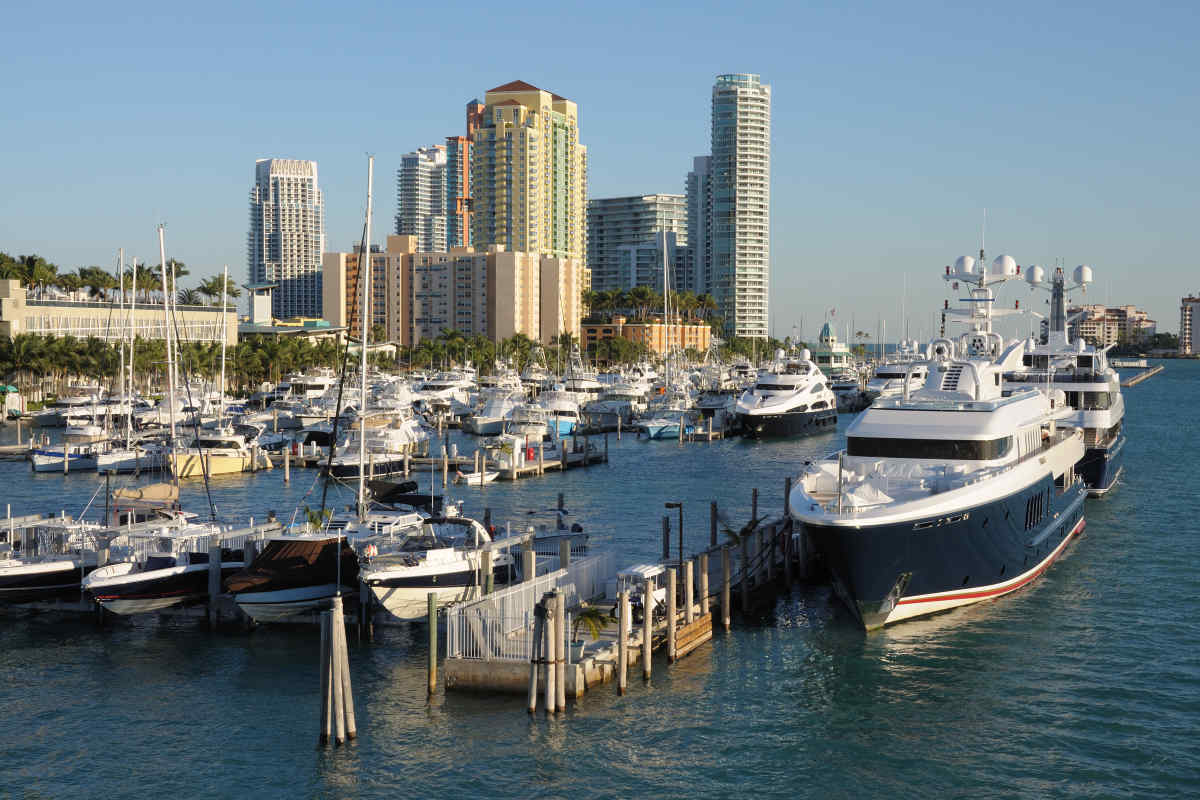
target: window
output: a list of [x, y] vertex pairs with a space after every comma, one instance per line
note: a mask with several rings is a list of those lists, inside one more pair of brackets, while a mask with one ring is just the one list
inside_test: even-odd
[[992, 440], [960, 440], [910, 439], [871, 437], [849, 437], [847, 441], [847, 455], [881, 458], [902, 458], [944, 460], [991, 460], [1000, 458], [1008, 454], [1012, 446], [1013, 437], [1003, 437]]

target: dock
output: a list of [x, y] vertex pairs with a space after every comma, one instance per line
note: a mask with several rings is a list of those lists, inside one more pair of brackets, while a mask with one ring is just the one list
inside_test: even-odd
[[1122, 381], [1120, 385], [1124, 388], [1132, 387], [1158, 374], [1163, 371], [1165, 367], [1161, 364], [1142, 371]]

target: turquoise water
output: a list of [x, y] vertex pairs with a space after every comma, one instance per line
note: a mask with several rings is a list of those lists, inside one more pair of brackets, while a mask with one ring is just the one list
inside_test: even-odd
[[[554, 720], [526, 715], [519, 696], [425, 695], [425, 630], [382, 628], [375, 644], [350, 646], [360, 739], [342, 748], [317, 749], [317, 639], [315, 629], [261, 628], [250, 634], [153, 619], [107, 627], [59, 618], [0, 616], [0, 699], [5, 744], [0, 796], [225, 797], [249, 791], [260, 797], [393, 796], [725, 796], [737, 791], [787, 797], [942, 796], [1194, 796], [1200, 792], [1200, 629], [1195, 608], [1200, 582], [1192, 562], [1200, 540], [1192, 484], [1200, 437], [1184, 398], [1194, 396], [1200, 363], [1167, 361], [1165, 373], [1126, 391], [1128, 450], [1124, 484], [1107, 499], [1088, 501], [1088, 528], [1041, 580], [1013, 596], [869, 635], [861, 633], [825, 586], [797, 588], [760, 619], [735, 621], [735, 629], [671, 668], [657, 660], [651, 685], [634, 678], [625, 698], [603, 686]], [[840, 446], [840, 434], [795, 442], [678, 444], [610, 439], [610, 465], [457, 493], [473, 514], [491, 506], [496, 522], [527, 520], [526, 510], [552, 506], [560, 490], [600, 547], [613, 547], [624, 564], [658, 555], [663, 501], [683, 499], [689, 550], [707, 542], [708, 502], [715, 499], [738, 520], [749, 516], [751, 488], [760, 488], [762, 508], [781, 509], [784, 478], [804, 459]], [[25, 463], [0, 463], [1, 500], [20, 512], [82, 509], [100, 484], [95, 475], [33, 475]], [[287, 488], [280, 472], [220, 479], [213, 490], [222, 516], [243, 519], [271, 508], [285, 519], [313, 485], [314, 473], [297, 470]], [[184, 502], [195, 511], [207, 509], [202, 494], [188, 488]]]

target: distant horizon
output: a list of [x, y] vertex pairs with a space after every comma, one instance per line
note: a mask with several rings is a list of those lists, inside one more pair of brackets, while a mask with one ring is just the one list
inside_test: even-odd
[[[746, 10], [716, 6], [683, 12], [623, 3], [586, 16], [583, 39], [561, 35], [580, 26], [576, 11], [548, 4], [513, 15], [482, 5], [460, 4], [421, 18], [383, 5], [356, 2], [327, 11], [271, 3], [173, 11], [149, 3], [118, 25], [102, 8], [72, 3], [52, 20], [26, 6], [9, 12], [9, 45], [1, 56], [12, 123], [0, 131], [8, 206], [0, 222], [0, 249], [14, 256], [35, 253], [69, 270], [94, 264], [112, 270], [118, 246], [157, 264], [156, 223], [167, 222], [167, 254], [187, 263], [196, 282], [228, 266], [240, 285], [247, 281], [248, 194], [259, 158], [316, 160], [326, 204], [326, 251], [341, 251], [359, 239], [365, 198], [365, 151], [377, 154], [375, 244], [391, 232], [399, 155], [464, 132], [464, 105], [492, 87], [519, 78], [578, 103], [581, 141], [589, 149], [589, 198], [681, 193], [694, 156], [709, 153], [710, 90], [717, 74], [751, 71], [773, 86], [771, 334], [781, 339], [804, 318], [807, 329], [828, 308], [899, 326], [902, 300], [911, 310], [910, 325], [940, 307], [949, 294], [940, 277], [944, 265], [978, 250], [986, 207], [988, 260], [1004, 252], [1023, 264], [1091, 264], [1098, 280], [1078, 301], [1135, 306], [1147, 310], [1161, 332], [1178, 333], [1180, 299], [1200, 291], [1190, 255], [1200, 250], [1195, 191], [1200, 179], [1192, 132], [1200, 127], [1199, 55], [1192, 39], [1200, 9], [1111, 6], [1086, 15], [1033, 3], [978, 10], [921, 4], [863, 12], [772, 3]], [[1029, 298], [1028, 289], [1008, 289], [1000, 303]], [[519, 46], [494, 49], [497, 38]]]

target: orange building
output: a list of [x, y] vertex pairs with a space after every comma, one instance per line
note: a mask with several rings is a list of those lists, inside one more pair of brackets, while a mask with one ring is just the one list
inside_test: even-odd
[[656, 354], [664, 354], [669, 348], [692, 349], [703, 352], [709, 348], [711, 341], [711, 327], [705, 322], [684, 322], [675, 316], [669, 324], [664, 324], [660, 318], [645, 322], [627, 322], [625, 317], [616, 314], [610, 322], [602, 323], [586, 321], [581, 324], [584, 349], [593, 347], [599, 340], [620, 337], [635, 342], [643, 343]]

